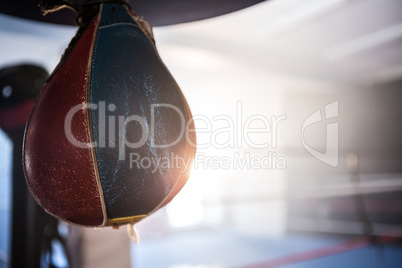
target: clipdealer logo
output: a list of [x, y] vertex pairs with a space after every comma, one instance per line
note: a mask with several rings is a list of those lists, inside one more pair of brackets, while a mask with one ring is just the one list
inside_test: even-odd
[[[193, 144], [188, 138], [188, 132], [193, 131], [185, 121], [182, 113], [178, 108], [168, 104], [153, 104], [150, 111], [151, 117], [148, 123], [142, 116], [136, 115], [127, 116], [119, 115], [106, 115], [117, 110], [114, 104], [107, 105], [103, 101], [98, 104], [80, 104], [72, 108], [68, 113], [65, 120], [65, 133], [67, 138], [71, 143], [80, 148], [97, 147], [119, 148], [119, 161], [125, 161], [126, 147], [131, 149], [129, 163], [131, 168], [142, 168], [147, 169], [151, 168], [155, 171], [175, 167], [187, 169], [192, 162], [175, 155], [156, 155], [152, 157], [139, 155], [135, 149], [147, 144], [152, 150], [156, 148], [168, 148], [177, 143], [184, 135], [189, 144]], [[202, 168], [223, 169], [287, 169], [286, 157], [279, 155], [275, 152], [270, 150], [262, 155], [257, 156], [248, 152], [234, 153], [230, 156], [223, 156], [216, 150], [225, 149], [242, 149], [245, 145], [253, 150], [262, 149], [277, 149], [278, 129], [279, 124], [288, 118], [284, 114], [277, 116], [273, 115], [269, 118], [260, 114], [255, 114], [243, 119], [243, 112], [242, 101], [237, 101], [235, 116], [224, 115], [220, 114], [210, 118], [204, 115], [195, 115], [190, 119], [203, 127], [198, 126], [197, 133], [204, 138], [199, 140], [197, 146], [199, 150], [213, 148], [213, 155], [209, 155], [199, 151], [194, 160], [194, 165]], [[339, 117], [339, 101], [335, 101], [326, 105], [323, 110], [319, 109], [308, 116], [302, 124], [301, 133], [302, 144], [306, 151], [319, 160], [333, 167], [338, 167], [338, 157], [339, 129], [338, 123], [332, 120]], [[71, 121], [75, 114], [88, 108], [99, 111], [99, 140], [89, 143], [84, 143], [76, 139], [73, 134]], [[154, 144], [156, 110], [161, 108], [174, 110], [179, 116], [181, 124], [180, 135], [166, 144]], [[326, 123], [326, 139], [325, 152], [321, 152], [314, 149], [306, 143], [305, 130], [315, 123]], [[141, 131], [135, 134], [141, 138], [135, 143], [127, 142], [126, 128], [129, 123], [141, 126]], [[114, 125], [119, 126], [116, 132]]]
[[[143, 169], [152, 169], [154, 173], [159, 170], [174, 168], [181, 168], [185, 171], [192, 162], [177, 155], [167, 155], [163, 153], [156, 153], [155, 149], [162, 148], [167, 149], [176, 144], [184, 137], [190, 146], [197, 146], [198, 152], [194, 160], [195, 164], [202, 168], [225, 169], [286, 169], [286, 158], [268, 150], [277, 148], [278, 130], [279, 124], [287, 119], [286, 115], [272, 115], [268, 117], [261, 114], [254, 114], [246, 116], [243, 112], [242, 101], [237, 101], [234, 113], [230, 115], [226, 114], [220, 114], [210, 117], [200, 114], [194, 116], [186, 123], [183, 114], [176, 106], [168, 104], [151, 104], [150, 109], [150, 118], [145, 118], [141, 115], [120, 115], [115, 104], [110, 104], [102, 101], [98, 104], [88, 103], [82, 103], [75, 106], [68, 112], [64, 122], [65, 134], [69, 142], [80, 148], [118, 148], [118, 161], [126, 161], [126, 151], [129, 156], [129, 162], [130, 168]], [[72, 122], [75, 115], [87, 109], [97, 112], [99, 126], [95, 129], [97, 136], [93, 142], [86, 143], [81, 141], [74, 136]], [[170, 141], [164, 140], [165, 144], [156, 144], [154, 137], [158, 129], [156, 125], [162, 113], [161, 109], [169, 109], [177, 114], [181, 120], [176, 124], [181, 133]], [[137, 142], [128, 142], [127, 125], [137, 124], [139, 131], [131, 134], [136, 137]], [[197, 124], [197, 145], [193, 144], [188, 133], [194, 131], [190, 126], [191, 121]], [[149, 147], [153, 155], [140, 155], [137, 149], [145, 145]], [[263, 155], [256, 156], [247, 152], [236, 153], [236, 150], [265, 150]], [[218, 150], [229, 150], [235, 152], [230, 156], [223, 156]], [[199, 150], [205, 150], [213, 155], [204, 154]]]
[[[323, 122], [324, 120], [320, 108], [313, 113], [303, 122], [302, 129], [302, 143], [304, 148], [313, 156], [317, 159], [333, 167], [338, 167], [339, 135], [339, 122], [329, 123], [326, 124], [326, 142], [325, 151], [326, 152], [322, 153], [312, 148], [306, 144], [305, 139], [305, 129], [310, 126], [316, 123]], [[334, 118], [338, 118], [339, 114], [339, 105], [338, 100], [324, 106], [325, 120], [333, 119]]]

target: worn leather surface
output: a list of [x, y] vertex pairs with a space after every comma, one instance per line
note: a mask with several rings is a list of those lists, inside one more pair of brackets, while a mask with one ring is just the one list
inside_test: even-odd
[[[108, 3], [101, 6], [100, 19], [93, 22], [75, 46], [71, 53], [66, 56], [50, 79], [36, 105], [27, 128], [25, 143], [25, 167], [28, 184], [40, 204], [51, 213], [66, 221], [85, 226], [100, 226], [106, 224], [105, 214], [109, 222], [129, 223], [123, 219], [139, 215], [148, 215], [169, 202], [183, 187], [189, 176], [190, 169], [184, 170], [182, 160], [192, 162], [196, 149], [186, 142], [186, 135], [181, 136], [183, 119], [185, 125], [191, 118], [191, 113], [180, 89], [158, 56], [152, 40], [145, 32], [142, 24], [138, 25], [130, 10], [120, 4]], [[97, 105], [89, 109], [84, 109], [74, 116], [72, 127], [74, 137], [83, 142], [93, 141], [96, 145], [93, 149], [76, 147], [67, 141], [63, 127], [68, 110], [77, 104], [88, 102]], [[132, 154], [139, 160], [156, 161], [168, 161], [168, 166], [139, 166], [130, 162]], [[123, 142], [135, 143], [145, 137], [146, 141], [141, 147], [131, 148]], [[119, 129], [121, 122], [132, 116], [142, 119], [129, 122], [125, 128]], [[151, 144], [166, 145], [178, 141], [169, 147], [157, 148]], [[191, 132], [190, 138], [195, 144], [195, 133]], [[152, 106], [163, 104], [155, 108], [152, 114]], [[166, 107], [168, 104], [179, 111]], [[174, 157], [182, 159], [175, 163]]]
[[[95, 178], [93, 161], [90, 148], [79, 148], [69, 142], [64, 132], [64, 121], [69, 110], [77, 104], [86, 103], [86, 88], [88, 76], [88, 65], [93, 36], [95, 32], [96, 24], [96, 19], [82, 37], [68, 58], [45, 86], [32, 112], [27, 126], [24, 144], [24, 161], [26, 177], [29, 186], [36, 199], [44, 209], [59, 218], [75, 224], [95, 226], [101, 225], [104, 220], [101, 203], [100, 195]], [[90, 142], [88, 127], [87, 110], [83, 109], [72, 118], [72, 130], [76, 139], [86, 143]]]
[[183, 101], [185, 106], [184, 108], [186, 116], [188, 119], [187, 123], [189, 123], [187, 134], [188, 139], [185, 150], [182, 156], [185, 159], [191, 159], [191, 163], [189, 163], [189, 167], [186, 171], [182, 169], [176, 183], [172, 189], [168, 196], [166, 196], [162, 203], [154, 210], [156, 210], [168, 204], [180, 191], [183, 188], [190, 176], [191, 168], [193, 164], [194, 159], [196, 150], [196, 135], [194, 121], [190, 120], [192, 116], [190, 109], [186, 100], [180, 89], [180, 95]]
[[[116, 144], [115, 148], [96, 146], [96, 152], [100, 177], [104, 194], [108, 218], [117, 218], [150, 213], [167, 197], [180, 177], [179, 168], [175, 167], [154, 169], [130, 166], [130, 154], [138, 154], [140, 158], [155, 159], [169, 158], [173, 155], [184, 156], [186, 149], [185, 136], [176, 145], [166, 148], [152, 148], [151, 143], [151, 105], [164, 104], [174, 105], [183, 113], [186, 122], [189, 119], [181, 93], [175, 82], [155, 52], [153, 45], [129, 14], [125, 7], [117, 4], [105, 4], [102, 10], [101, 19], [93, 58], [91, 88], [91, 103], [105, 102], [106, 106], [114, 103], [116, 110], [107, 115], [127, 117], [137, 115], [144, 119], [146, 125], [136, 122], [129, 123], [125, 132], [120, 134], [130, 142], [140, 142], [143, 132], [143, 128], [148, 130], [147, 141], [142, 147], [133, 149], [126, 146], [125, 151], [125, 160], [119, 160], [122, 144], [117, 144], [119, 138], [116, 134]], [[155, 144], [168, 144], [180, 136], [181, 118], [175, 111], [169, 108], [156, 108], [155, 113], [155, 135], [154, 140]], [[95, 140], [99, 140], [99, 111], [92, 110], [92, 125]], [[106, 134], [105, 140], [108, 145], [109, 138]]]

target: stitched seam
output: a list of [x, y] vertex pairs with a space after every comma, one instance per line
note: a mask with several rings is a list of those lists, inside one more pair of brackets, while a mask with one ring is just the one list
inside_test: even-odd
[[[99, 226], [105, 226], [107, 222], [107, 217], [106, 208], [103, 191], [99, 175], [96, 171], [97, 170], [99, 171], [97, 163], [96, 150], [94, 146], [91, 146], [90, 150], [91, 158], [93, 163], [93, 167], [92, 172], [96, 182], [98, 189], [102, 212], [103, 218], [103, 223]], [[96, 30], [95, 28], [92, 44], [90, 57], [88, 63], [88, 68], [87, 70], [88, 74], [87, 78], [86, 95], [86, 101], [90, 103], [90, 90], [91, 86], [92, 74], [92, 66], [95, 58], [96, 48], [96, 43], [98, 35], [99, 22], [100, 22], [102, 14], [103, 4], [100, 7], [98, 20]], [[93, 131], [91, 121], [91, 109], [92, 108], [88, 107], [89, 112], [87, 112], [87, 132], [90, 142], [94, 142], [92, 132]]]
[[131, 22], [124, 22], [120, 23], [116, 23], [102, 26], [99, 27], [99, 29], [104, 29], [110, 27], [121, 25], [125, 25], [132, 26], [138, 28], [139, 28], [138, 26]]
[[132, 23], [134, 22], [126, 19], [119, 19], [121, 20], [105, 21], [98, 26], [103, 27], [113, 24], [122, 23]]

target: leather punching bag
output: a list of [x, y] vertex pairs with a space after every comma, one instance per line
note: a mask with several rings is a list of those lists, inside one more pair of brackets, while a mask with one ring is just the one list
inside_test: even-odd
[[24, 144], [24, 167], [27, 183], [37, 202], [49, 213], [66, 222], [82, 226], [101, 227], [135, 223], [168, 203], [177, 194], [187, 181], [195, 152], [195, 133], [190, 110], [180, 89], [158, 55], [149, 24], [137, 17], [123, 1], [84, 1], [79, 18], [80, 28], [45, 85], [32, 111], [26, 128]]

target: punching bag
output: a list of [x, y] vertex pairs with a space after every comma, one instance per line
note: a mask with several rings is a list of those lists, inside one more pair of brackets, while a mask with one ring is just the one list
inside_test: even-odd
[[195, 153], [195, 132], [191, 113], [183, 94], [159, 56], [155, 46], [151, 28], [147, 22], [137, 17], [124, 1], [85, 1], [78, 7], [66, 1], [44, 1], [42, 8], [47, 12], [59, 9], [66, 5], [78, 11], [79, 30], [62, 57], [60, 62], [47, 81], [32, 111], [26, 127], [23, 154], [25, 175], [29, 187], [37, 202], [49, 213], [63, 221], [82, 226], [101, 227], [135, 223], [167, 204], [187, 182]]

